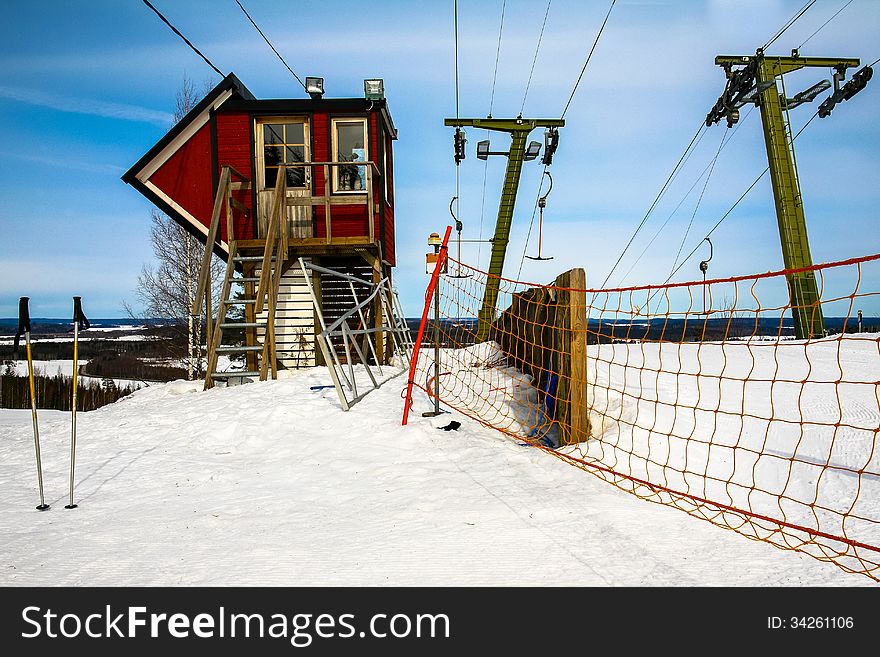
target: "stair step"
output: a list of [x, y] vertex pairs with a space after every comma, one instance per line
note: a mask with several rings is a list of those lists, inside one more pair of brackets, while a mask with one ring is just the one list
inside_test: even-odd
[[253, 328], [266, 327], [266, 323], [250, 322], [242, 322], [240, 323], [224, 323], [220, 324], [220, 329], [235, 328]]
[[253, 299], [238, 299], [234, 300], [224, 300], [224, 304], [228, 305], [245, 304], [255, 304], [257, 300]]
[[259, 282], [260, 278], [258, 277], [243, 277], [241, 278], [231, 278], [230, 281], [232, 283], [242, 283], [255, 282]]
[[262, 346], [256, 345], [258, 346], [233, 346], [219, 347], [216, 349], [216, 353], [235, 353], [254, 352], [258, 352], [263, 350]]
[[224, 379], [242, 377], [255, 376], [259, 376], [261, 373], [254, 371], [235, 371], [231, 372], [211, 372], [211, 379]]
[[[263, 256], [235, 256], [232, 261], [239, 262], [256, 262], [264, 260]], [[274, 255], [269, 259], [274, 262]]]

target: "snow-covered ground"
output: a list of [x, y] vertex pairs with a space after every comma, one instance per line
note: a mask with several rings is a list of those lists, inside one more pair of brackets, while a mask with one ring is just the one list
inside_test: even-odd
[[[73, 372], [73, 359], [68, 360], [34, 360], [33, 363], [35, 374], [53, 377], [60, 373], [62, 376], [71, 377]], [[15, 375], [20, 376], [28, 376], [28, 364], [27, 360], [22, 358], [17, 361], [12, 361], [12, 369]], [[78, 364], [83, 367], [88, 361], [88, 359], [79, 359]]]
[[[162, 337], [140, 334], [134, 334], [119, 336], [108, 337], [101, 333], [123, 329], [96, 329], [92, 332], [91, 328], [88, 332], [84, 332], [79, 335], [80, 342], [95, 340], [132, 341], [139, 341], [160, 340]], [[31, 344], [44, 343], [72, 343], [74, 339], [72, 334], [65, 334], [61, 336], [51, 337], [32, 337]], [[0, 345], [13, 345], [15, 341], [13, 337], [0, 338]]]
[[[831, 338], [809, 342], [759, 343], [659, 343], [590, 345], [587, 354], [587, 396], [590, 407], [591, 440], [558, 450], [588, 468], [591, 463], [615, 474], [602, 475], [633, 488], [632, 480], [621, 481], [620, 476], [649, 481], [675, 493], [650, 497], [678, 504], [675, 492], [691, 496], [679, 505], [690, 510], [696, 497], [784, 522], [793, 544], [809, 535], [792, 528], [803, 527], [871, 546], [880, 546], [880, 451], [877, 444], [880, 421], [880, 335], [862, 334], [842, 340]], [[495, 343], [490, 342], [441, 352], [441, 399], [502, 431], [557, 440], [555, 424], [549, 428], [531, 378], [505, 364], [504, 355]], [[838, 557], [841, 565], [858, 570], [872, 569], [877, 576], [878, 552], [855, 547], [864, 563], [850, 555]], [[826, 556], [847, 546], [828, 537], [819, 540], [827, 549], [811, 548], [812, 553]], [[431, 371], [431, 351], [423, 354], [418, 380]], [[744, 523], [708, 512], [718, 522]], [[762, 521], [762, 528], [777, 529], [780, 525]], [[748, 523], [742, 532], [751, 534], [756, 528]], [[769, 532], [761, 528], [756, 534], [765, 538]]]
[[[33, 360], [35, 374], [53, 377], [60, 373], [64, 377], [72, 377], [73, 369], [73, 360]], [[140, 380], [111, 377], [115, 384], [119, 387], [126, 387], [139, 388], [148, 384]], [[29, 372], [27, 360], [21, 359], [12, 363], [12, 370], [16, 376], [27, 376]], [[92, 376], [80, 374], [79, 378], [83, 381], [93, 381], [100, 384], [106, 377]], [[78, 359], [81, 367], [88, 363], [88, 359]]]
[[[422, 418], [430, 403], [419, 393], [409, 427], [399, 427], [405, 375], [390, 381], [343, 414], [334, 388], [310, 389], [331, 384], [325, 368], [313, 368], [280, 380], [202, 391], [200, 383], [174, 382], [142, 389], [110, 406], [78, 415], [77, 510], [66, 510], [70, 416], [60, 412], [40, 412], [48, 513], [34, 511], [37, 496], [30, 414], [26, 411], [0, 411], [0, 584], [12, 585], [865, 585], [873, 582], [802, 555], [751, 541], [667, 507], [646, 503], [548, 455], [458, 415]], [[452, 418], [463, 423], [459, 431], [440, 431]]]

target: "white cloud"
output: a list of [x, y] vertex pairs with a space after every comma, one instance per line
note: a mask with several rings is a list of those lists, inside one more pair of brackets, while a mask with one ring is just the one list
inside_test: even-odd
[[118, 175], [124, 172], [125, 168], [120, 166], [102, 163], [93, 163], [68, 159], [50, 158], [22, 153], [16, 153], [8, 152], [0, 152], [0, 158], [13, 158], [54, 168], [62, 168], [90, 173]]
[[173, 122], [173, 116], [169, 113], [133, 105], [81, 98], [63, 95], [57, 95], [31, 89], [0, 85], [0, 97], [16, 101], [67, 112], [77, 113], [116, 119], [150, 123], [167, 126]]

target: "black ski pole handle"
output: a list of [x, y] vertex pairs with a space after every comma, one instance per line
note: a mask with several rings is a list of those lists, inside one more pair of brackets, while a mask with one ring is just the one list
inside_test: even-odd
[[21, 336], [26, 333], [30, 333], [31, 327], [28, 304], [30, 298], [26, 297], [21, 297], [19, 303], [19, 317], [18, 328], [14, 338], [14, 356], [17, 361], [18, 355], [18, 350]]
[[73, 322], [80, 325], [79, 326], [82, 330], [86, 330], [90, 328], [90, 324], [82, 309], [81, 302], [81, 297], [75, 295], [73, 298], [74, 305], [73, 318]]

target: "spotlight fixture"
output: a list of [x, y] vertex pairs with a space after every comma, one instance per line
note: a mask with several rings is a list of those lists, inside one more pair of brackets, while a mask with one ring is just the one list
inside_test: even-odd
[[530, 161], [536, 159], [540, 153], [542, 145], [540, 142], [535, 141], [531, 141], [527, 146], [524, 158], [525, 161]]
[[321, 99], [324, 93], [324, 79], [321, 77], [306, 77], [306, 83], [305, 83], [307, 94], [308, 92], [312, 99]]
[[366, 79], [364, 82], [364, 91], [366, 99], [375, 101], [384, 99], [384, 84], [383, 79]]

